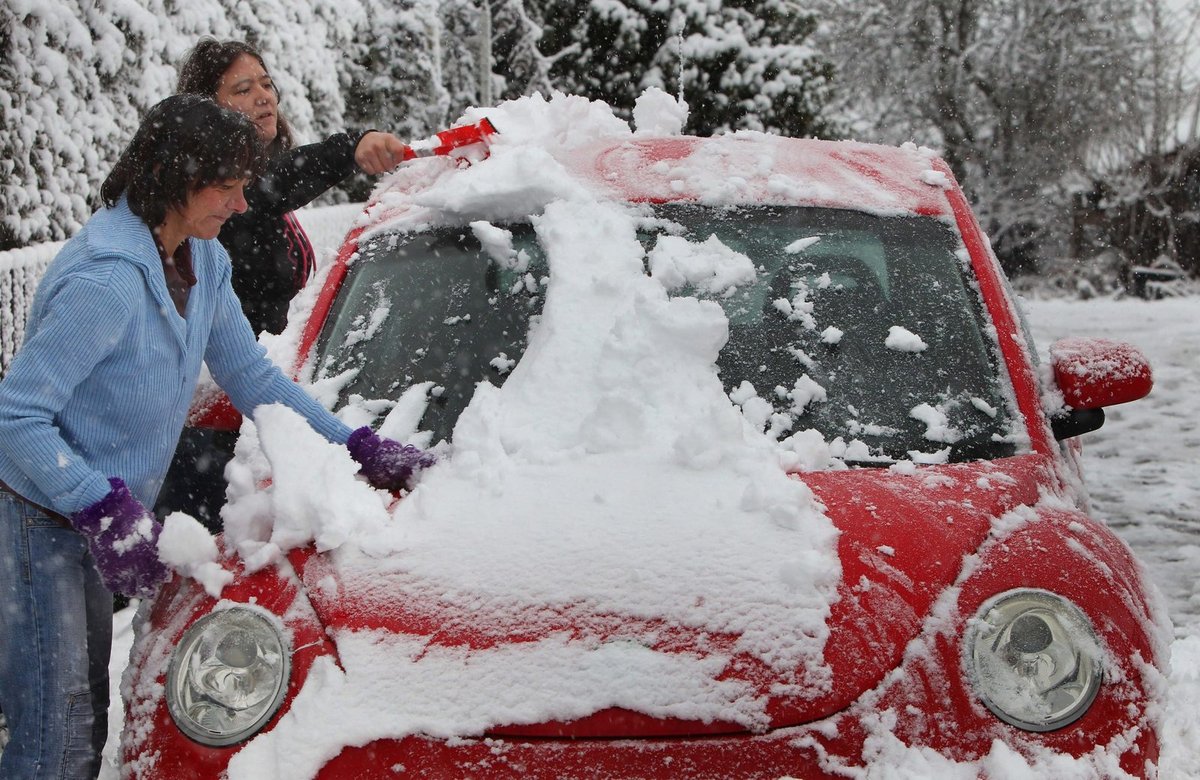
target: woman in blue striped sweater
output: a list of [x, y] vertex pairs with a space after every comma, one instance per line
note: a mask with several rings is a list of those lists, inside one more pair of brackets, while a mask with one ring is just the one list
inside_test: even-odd
[[263, 146], [251, 121], [200, 96], [177, 94], [152, 108], [101, 190], [106, 205], [62, 249], [41, 280], [29, 318], [24, 343], [0, 386], [0, 705], [8, 719], [11, 738], [0, 760], [0, 777], [95, 777], [106, 737], [113, 592], [148, 597], [169, 574], [156, 553], [160, 524], [146, 506], [153, 506], [185, 418], [202, 360], [244, 415], [263, 404], [283, 403], [296, 411], [329, 440], [346, 444], [373, 486], [395, 490], [433, 459], [415, 448], [375, 436], [368, 427], [353, 432], [271, 364], [248, 323], [230, 284], [230, 259], [216, 238], [226, 219], [247, 209], [242, 187], [262, 170]]

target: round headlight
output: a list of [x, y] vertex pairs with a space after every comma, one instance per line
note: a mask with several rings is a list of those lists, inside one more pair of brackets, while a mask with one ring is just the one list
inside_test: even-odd
[[1088, 618], [1071, 602], [1048, 591], [1021, 589], [1000, 594], [983, 604], [969, 625], [965, 647], [966, 661], [975, 690], [987, 708], [1003, 721], [1027, 731], [1051, 731], [1072, 723], [1084, 714], [1095, 698], [1102, 680], [1101, 653], [1095, 633]]
[[190, 738], [209, 746], [225, 746], [247, 739], [261, 729], [276, 712], [285, 694], [290, 672], [290, 654], [288, 645], [274, 623], [261, 613], [247, 608], [235, 607], [204, 616], [187, 630], [172, 656], [167, 677], [167, 702], [169, 711], [177, 726]]

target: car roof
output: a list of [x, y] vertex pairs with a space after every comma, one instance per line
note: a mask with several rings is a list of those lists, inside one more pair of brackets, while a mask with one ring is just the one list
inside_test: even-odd
[[[591, 197], [618, 202], [647, 203], [696, 203], [708, 205], [792, 205], [854, 210], [884, 216], [922, 215], [953, 221], [955, 213], [947, 194], [959, 188], [948, 166], [932, 150], [909, 143], [899, 147], [857, 142], [786, 138], [759, 132], [741, 131], [716, 137], [608, 135], [571, 144], [558, 139], [522, 139], [501, 135], [489, 158], [470, 165], [445, 157], [424, 158], [397, 169], [376, 188], [359, 224], [364, 238], [382, 232], [423, 230], [439, 224], [461, 225], [477, 219], [498, 222], [520, 221], [540, 211], [550, 199]], [[470, 182], [447, 184], [461, 175]]]
[[853, 209], [886, 214], [952, 215], [945, 190], [957, 187], [949, 168], [933, 151], [910, 144], [898, 147], [847, 141], [785, 138], [762, 133], [740, 133], [709, 138], [678, 136], [608, 140], [555, 156], [617, 199], [656, 203], [683, 201], [723, 204], [767, 203]]

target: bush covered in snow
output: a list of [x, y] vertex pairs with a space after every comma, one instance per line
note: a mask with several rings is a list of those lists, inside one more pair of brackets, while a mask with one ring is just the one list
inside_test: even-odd
[[[627, 114], [644, 87], [683, 85], [685, 93], [712, 108], [692, 113], [692, 133], [723, 127], [769, 128], [790, 135], [809, 135], [820, 128], [828, 69], [803, 39], [816, 27], [812, 15], [783, 2], [598, 2], [586, 0], [187, 0], [4, 0], [0, 14], [0, 250], [73, 235], [96, 205], [99, 186], [145, 110], [174, 90], [177, 63], [202, 35], [246, 39], [260, 48], [281, 92], [281, 106], [301, 142], [349, 127], [388, 129], [403, 138], [420, 138], [454, 120], [467, 106], [554, 89], [593, 91]], [[605, 70], [606, 62], [620, 51], [631, 56], [625, 69]], [[364, 181], [350, 182], [350, 195], [365, 195]], [[586, 74], [606, 77], [592, 85]]]
[[175, 65], [202, 35], [254, 39], [275, 68], [286, 112], [302, 139], [342, 125], [344, 108], [340, 80], [342, 52], [362, 17], [354, 3], [328, 0], [300, 3], [273, 0], [245, 3], [216, 0], [140, 0], [134, 3], [117, 0], [7, 0], [0, 8], [0, 206], [0, 249], [68, 237], [78, 229], [97, 203], [99, 186], [147, 108], [173, 92], [176, 79]]

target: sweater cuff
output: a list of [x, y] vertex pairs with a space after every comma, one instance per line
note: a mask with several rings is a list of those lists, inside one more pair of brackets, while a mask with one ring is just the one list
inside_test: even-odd
[[69, 517], [79, 511], [104, 499], [113, 488], [107, 477], [96, 471], [92, 476], [68, 494], [52, 497], [51, 502], [54, 509]]

